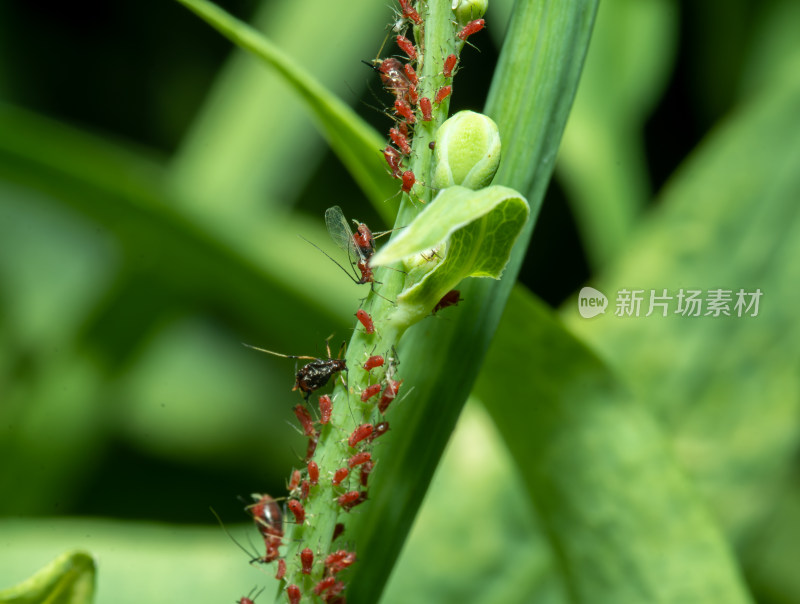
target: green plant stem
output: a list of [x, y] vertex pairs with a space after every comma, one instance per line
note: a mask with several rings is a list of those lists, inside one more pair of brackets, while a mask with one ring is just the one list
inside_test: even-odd
[[[309, 546], [319, 559], [342, 545], [332, 545], [331, 541], [337, 522], [344, 523], [347, 542], [353, 542], [349, 535], [350, 526], [360, 515], [343, 512], [336, 500], [343, 493], [360, 488], [358, 478], [359, 468], [353, 469], [349, 478], [338, 487], [331, 485], [330, 478], [336, 470], [346, 466], [348, 459], [364, 446], [350, 447], [346, 441], [357, 425], [380, 422], [382, 417], [376, 408], [377, 397], [366, 403], [361, 402], [360, 393], [371, 384], [382, 383], [397, 376], [402, 377], [402, 368], [397, 369], [396, 349], [403, 334], [420, 316], [411, 317], [404, 323], [389, 319], [395, 308], [394, 301], [407, 284], [406, 273], [386, 267], [375, 272], [378, 280], [362, 306], [374, 319], [376, 333], [367, 335], [359, 325], [351, 339], [346, 357], [348, 369], [346, 384], [339, 380], [333, 394], [334, 410], [331, 422], [321, 429], [315, 459], [320, 468], [320, 485], [313, 488], [305, 504], [307, 520], [303, 525], [290, 525], [286, 535], [287, 582], [296, 584], [307, 594], [323, 576], [323, 564], [316, 564], [311, 575], [302, 575], [299, 552]], [[439, 0], [420, 4], [420, 11], [425, 23], [419, 45], [422, 51], [421, 60], [420, 95], [433, 97], [444, 81], [441, 71], [444, 57], [454, 50], [454, 30], [449, 0]], [[418, 121], [413, 141], [410, 169], [427, 181], [431, 171], [432, 153], [428, 145], [433, 139], [436, 128], [447, 118], [448, 103], [444, 102], [434, 108], [432, 122]], [[408, 195], [403, 195], [397, 225], [406, 225], [420, 210], [418, 198], [431, 199], [432, 191], [420, 184]], [[387, 361], [383, 367], [367, 372], [362, 367], [365, 360], [373, 354], [382, 354]], [[376, 594], [382, 587], [384, 579], [376, 577], [372, 590]], [[380, 450], [377, 446], [373, 448], [373, 456], [377, 462]], [[377, 463], [375, 473], [382, 471], [382, 463]]]

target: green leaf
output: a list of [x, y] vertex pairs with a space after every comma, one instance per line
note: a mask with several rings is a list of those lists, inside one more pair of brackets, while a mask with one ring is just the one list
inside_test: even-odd
[[591, 351], [568, 333], [544, 304], [517, 288], [512, 297], [477, 384], [477, 392], [486, 405], [514, 457], [550, 539], [571, 602], [602, 603], [686, 603], [749, 602], [748, 597], [723, 536], [674, 459], [667, 440], [657, 424]]
[[95, 573], [95, 563], [91, 555], [82, 551], [65, 552], [27, 580], [15, 586], [0, 592], [0, 603], [5, 604], [89, 604], [93, 601]]
[[[800, 77], [783, 82], [742, 106], [703, 142], [667, 185], [655, 211], [608, 273], [593, 284], [615, 305], [615, 294], [624, 287], [674, 296], [667, 317], [658, 309], [650, 316], [622, 317], [611, 312], [590, 321], [580, 318], [573, 303], [564, 309], [567, 323], [611, 363], [673, 436], [677, 453], [718, 515], [732, 541], [744, 549], [755, 526], [771, 514], [774, 500], [785, 490], [785, 480], [800, 441], [800, 384], [797, 369], [800, 364], [800, 316], [797, 311], [797, 285], [800, 281], [800, 216], [796, 206], [800, 195], [800, 125], [796, 119], [800, 98]], [[731, 303], [732, 316], [682, 316], [675, 313], [679, 289], [706, 291], [719, 288], [731, 290], [734, 302], [738, 290], [763, 292], [758, 316], [737, 316]]]
[[388, 206], [383, 203], [396, 192], [397, 187], [387, 173], [381, 150], [386, 144], [385, 139], [379, 134], [333, 93], [322, 85], [309, 73], [252, 27], [236, 19], [212, 3], [205, 0], [177, 0], [189, 8], [226, 37], [276, 69], [297, 92], [308, 105], [316, 119], [318, 127], [352, 176], [379, 210]]
[[[557, 174], [568, 194], [568, 199], [576, 218], [589, 261], [595, 268], [605, 265], [622, 249], [650, 195], [644, 146], [644, 123], [656, 103], [670, 73], [677, 41], [678, 8], [673, 0], [609, 0], [601, 3], [585, 67], [559, 152]], [[609, 74], [613, 74], [614, 86], [608, 86]]]
[[372, 264], [378, 266], [408, 259], [431, 250], [437, 250], [436, 255], [441, 260], [418, 281], [403, 291], [397, 299], [398, 313], [407, 319], [411, 316], [420, 318], [428, 314], [443, 296], [465, 278], [470, 276], [499, 278], [508, 261], [511, 250], [529, 215], [529, 207], [526, 200], [516, 191], [503, 186], [492, 186], [475, 191], [461, 186], [454, 186], [443, 190], [415, 219], [373, 257]]
[[[220, 221], [247, 222], [272, 209], [271, 219], [313, 177], [328, 149], [322, 142], [305, 105], [299, 102], [295, 90], [286, 84], [280, 71], [268, 68], [248, 51], [236, 48], [214, 79], [214, 84], [170, 164], [170, 178], [181, 193], [185, 193], [194, 210], [210, 214], [216, 227]], [[390, 12], [381, 2], [363, 2], [337, 23], [335, 43], [327, 43], [322, 53], [319, 41], [331, 41], [330, 0], [261, 0], [250, 23], [299, 64], [307, 67], [319, 81], [350, 105], [356, 102], [369, 81], [374, 78], [360, 60], [374, 55], [385, 37], [383, 29]], [[194, 15], [185, 13], [177, 15], [187, 26], [196, 23]], [[224, 200], [224, 212], [219, 211], [220, 200]]]
[[[0, 532], [3, 536], [3, 546], [0, 550], [0, 581], [19, 581], [56, 551], [90, 548], [98, 564], [95, 604], [190, 603], [195, 604], [232, 603], [258, 586], [266, 585], [268, 590], [277, 585], [272, 573], [248, 564], [248, 558], [226, 534], [208, 511], [208, 526], [171, 525], [160, 523], [89, 518], [51, 518], [47, 517], [0, 519]], [[247, 548], [249, 538], [259, 538], [252, 523], [235, 525], [242, 517], [240, 510], [231, 509], [229, 514], [223, 514], [226, 530]], [[269, 599], [266, 591], [255, 603], [261, 604]], [[50, 603], [46, 600], [35, 600], [36, 604]], [[207, 501], [196, 504], [204, 509]]]
[[356, 602], [376, 602], [381, 582], [388, 577], [462, 407], [468, 395], [521, 264], [535, 218], [552, 171], [553, 161], [575, 90], [592, 25], [596, 0], [578, 0], [546, 3], [535, 0], [517, 1], [485, 111], [499, 126], [503, 147], [503, 159], [493, 182], [525, 192], [531, 207], [531, 216], [518, 240], [502, 280], [468, 279], [460, 289], [464, 299], [446, 320], [427, 319], [408, 330], [398, 350], [402, 363], [404, 387], [414, 388], [414, 401], [393, 408], [392, 427], [404, 436], [381, 443], [380, 472], [373, 472], [369, 503], [353, 515], [352, 537], [359, 545], [359, 555], [370, 563], [355, 567], [347, 599]]
[[[398, 604], [412, 602], [464, 602], [483, 604], [535, 602], [539, 604], [564, 602], [560, 581], [549, 546], [507, 448], [487, 412], [476, 400], [470, 400], [465, 407], [440, 463], [408, 540], [389, 581], [380, 604]], [[469, 527], [480, 526], [480, 538], [470, 538]]]

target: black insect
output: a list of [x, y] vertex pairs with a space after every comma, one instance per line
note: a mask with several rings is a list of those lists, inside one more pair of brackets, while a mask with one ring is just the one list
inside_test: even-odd
[[300, 390], [307, 401], [311, 393], [325, 386], [333, 375], [347, 370], [346, 361], [341, 358], [331, 358], [330, 350], [326, 340], [326, 347], [328, 355], [326, 359], [308, 356], [286, 355], [246, 344], [250, 348], [262, 352], [285, 358], [312, 360], [301, 368], [295, 373], [295, 383], [292, 391]]

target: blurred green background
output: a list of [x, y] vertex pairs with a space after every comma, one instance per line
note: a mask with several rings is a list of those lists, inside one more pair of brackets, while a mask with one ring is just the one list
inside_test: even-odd
[[[298, 234], [335, 253], [321, 224], [322, 211], [335, 204], [379, 230], [384, 226], [318, 133], [294, 95], [266, 68], [240, 53], [177, 3], [153, 0], [79, 3], [14, 0], [0, 4], [0, 561], [0, 589], [21, 580], [63, 550], [80, 545], [100, 555], [100, 601], [231, 601], [264, 579], [217, 527], [209, 506], [232, 526], [245, 519], [238, 498], [255, 491], [279, 493], [306, 442], [293, 426], [293, 362], [255, 355], [241, 341], [292, 354], [321, 354], [325, 337], [347, 338], [360, 290]], [[656, 193], [702, 139], [741, 104], [798, 70], [799, 4], [791, 1], [605, 1], [557, 175], [547, 194], [520, 280], [554, 308], [617, 256]], [[530, 585], [501, 580], [511, 557], [531, 582], [547, 575], [546, 555], [519, 539], [517, 555], [501, 536], [536, 531], [502, 445], [477, 405], [458, 428], [442, 479], [436, 481], [412, 538], [437, 543], [436, 559], [452, 561], [454, 577], [470, 562], [483, 569], [487, 594], [459, 595], [454, 580], [438, 595], [428, 589], [416, 600], [526, 601]], [[375, 75], [358, 61], [378, 55], [391, 14], [383, 2], [241, 1], [219, 2], [234, 15], [260, 23], [269, 36], [384, 132], [390, 122], [378, 109], [386, 104]], [[479, 48], [466, 50], [451, 109], [479, 109], [484, 104], [511, 2], [493, 3]], [[472, 512], [488, 515], [509, 505], [502, 528], [489, 521], [486, 532], [498, 541], [459, 559], [458, 529], [435, 515], [488, 484], [510, 484], [501, 502], [480, 495]], [[767, 578], [755, 586], [763, 602], [791, 602], [800, 591]], [[620, 199], [619, 219], [598, 235], [592, 212], [615, 212], [591, 204], [604, 195]], [[458, 469], [475, 465], [463, 441], [474, 430], [483, 437], [485, 466], [458, 480]], [[397, 572], [418, 579], [431, 569], [409, 558]], [[549, 585], [537, 601], [559, 601], [558, 588]], [[185, 570], [158, 574], [177, 558]], [[787, 560], [779, 555], [765, 575]]]

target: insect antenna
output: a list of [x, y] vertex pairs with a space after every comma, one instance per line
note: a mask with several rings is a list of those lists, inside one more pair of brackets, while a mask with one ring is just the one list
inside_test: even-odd
[[[253, 563], [261, 560], [261, 555], [260, 557], [254, 545], [252, 551], [251, 551], [244, 547], [230, 532], [225, 526], [222, 520], [213, 507], [209, 507], [210, 510], [227, 536], [250, 558], [250, 564], [253, 565]], [[265, 572], [263, 569], [259, 568], [260, 572]], [[254, 544], [250, 543], [251, 547]], [[264, 573], [270, 576], [268, 573]]]
[[[303, 239], [310, 244], [316, 248], [338, 266], [342, 269], [353, 282], [360, 285], [361, 284], [357, 278], [353, 277], [354, 276], [337, 261], [321, 248], [317, 245], [301, 235], [298, 236]], [[268, 350], [264, 352], [269, 352]]]
[[316, 360], [316, 357], [308, 356], [288, 355], [279, 353], [255, 346], [242, 342], [242, 345], [257, 351], [265, 353], [284, 358], [297, 359]]

